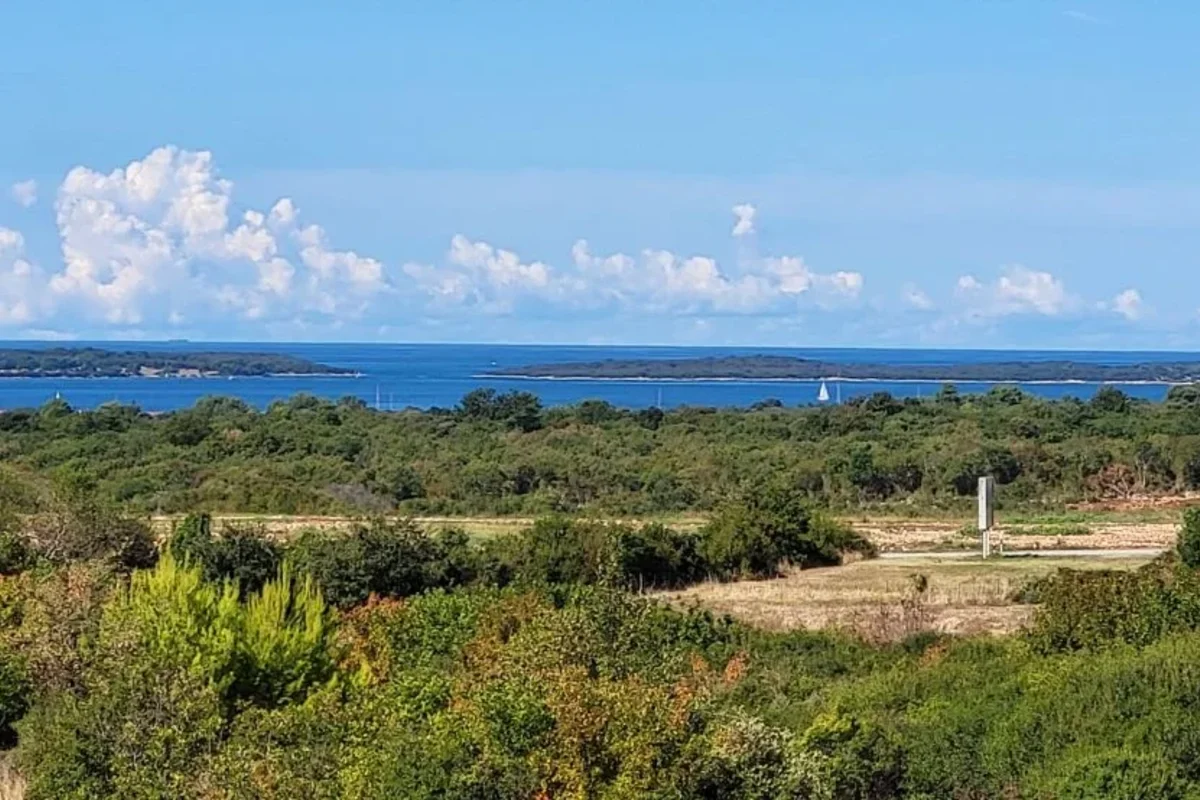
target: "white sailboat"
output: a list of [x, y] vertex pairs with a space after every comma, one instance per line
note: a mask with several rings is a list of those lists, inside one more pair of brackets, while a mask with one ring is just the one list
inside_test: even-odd
[[824, 403], [829, 401], [830, 397], [825, 381], [822, 381], [817, 398], [819, 402]]

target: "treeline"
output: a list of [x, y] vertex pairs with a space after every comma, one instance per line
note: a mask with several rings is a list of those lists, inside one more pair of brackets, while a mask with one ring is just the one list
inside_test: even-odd
[[[376, 517], [355, 522], [347, 529], [313, 526], [289, 538], [271, 537], [262, 525], [229, 522], [216, 527], [209, 513], [187, 515], [167, 536], [164, 547], [178, 562], [197, 568], [208, 581], [235, 583], [243, 593], [258, 591], [288, 563], [300, 574], [311, 577], [334, 607], [350, 608], [372, 597], [402, 598], [430, 590], [482, 586], [494, 587], [608, 584], [636, 590], [680, 587], [700, 581], [776, 577], [784, 567], [804, 568], [840, 564], [844, 555], [874, 556], [874, 546], [851, 529], [811, 510], [795, 488], [778, 485], [753, 487], [724, 503], [702, 529], [682, 531], [657, 523], [637, 525], [559, 516], [542, 518], [517, 533], [479, 540], [455, 528], [431, 530], [408, 519]], [[0, 486], [0, 576], [82, 562], [101, 563], [120, 573], [155, 565], [160, 543], [147, 524], [71, 486], [38, 487], [10, 475]]]
[[373, 596], [399, 598], [429, 590], [479, 586], [613, 585], [636, 590], [682, 587], [699, 581], [776, 577], [783, 567], [805, 568], [840, 564], [844, 555], [874, 556], [874, 546], [852, 530], [808, 510], [794, 491], [758, 488], [724, 505], [707, 525], [697, 531], [681, 531], [659, 524], [634, 525], [559, 517], [545, 518], [516, 533], [477, 542], [455, 528], [431, 532], [409, 520], [380, 519], [354, 524], [349, 532], [312, 527], [287, 542], [276, 541], [252, 525], [227, 525], [215, 533], [209, 515], [188, 516], [171, 535], [168, 548], [177, 560], [198, 566], [208, 580], [235, 580], [243, 590], [256, 591], [286, 562], [315, 579], [332, 605], [347, 609]]
[[259, 376], [277, 374], [351, 374], [352, 370], [320, 364], [309, 360], [285, 354], [241, 352], [199, 351], [116, 351], [90, 347], [74, 348], [57, 347], [38, 349], [16, 348], [0, 348], [0, 373], [7, 376], [52, 377], [116, 377], [142, 374], [143, 370], [169, 375], [189, 371], [222, 376]]
[[815, 503], [840, 510], [874, 506], [924, 511], [965, 507], [980, 475], [996, 476], [1003, 505], [1059, 507], [1068, 502], [1200, 489], [1200, 388], [1174, 387], [1163, 403], [1142, 402], [1107, 387], [1090, 400], [1044, 400], [1005, 386], [982, 395], [962, 396], [948, 386], [934, 398], [900, 400], [881, 393], [835, 407], [787, 408], [769, 400], [747, 409], [699, 408], [624, 410], [599, 401], [545, 409], [531, 393], [470, 392], [455, 409], [387, 413], [372, 410], [353, 397], [336, 403], [301, 395], [258, 411], [235, 399], [209, 398], [182, 412], [150, 416], [127, 404], [75, 412], [63, 401], [0, 414], [0, 456], [6, 462], [80, 486], [142, 513], [182, 513], [194, 510], [290, 513], [518, 514], [527, 516], [584, 511], [607, 516], [710, 511], [743, 486], [781, 480], [800, 489]]
[[[153, 567], [101, 531], [121, 519], [84, 497], [63, 497], [55, 514], [79, 541], [90, 523], [99, 545], [42, 552], [46, 523], [10, 517], [5, 542], [29, 547], [22, 570], [0, 581], [0, 721], [28, 800], [70, 798], [279, 800], [304, 796], [320, 800], [602, 798], [773, 800], [992, 797], [1112, 800], [1193, 798], [1200, 792], [1195, 704], [1200, 688], [1200, 513], [1188, 515], [1177, 552], [1137, 572], [1062, 573], [1025, 588], [1027, 599], [1041, 601], [1029, 632], [1013, 637], [954, 640], [926, 630], [894, 643], [870, 645], [841, 632], [773, 634], [755, 631], [699, 611], [680, 612], [622, 590], [630, 575], [607, 571], [588, 544], [598, 529], [590, 524], [547, 523], [520, 548], [532, 562], [556, 565], [554, 580], [453, 587], [475, 568], [453, 535], [430, 536], [405, 523], [364, 525], [331, 557], [334, 538], [294, 542], [277, 561], [268, 541], [238, 530], [214, 532], [202, 515], [177, 528]], [[739, 512], [766, 521], [784, 519], [793, 507], [769, 491]], [[542, 545], [563, 544], [542, 562]], [[754, 503], [779, 513], [755, 517]]]
[[1087, 363], [1062, 360], [924, 364], [920, 363], [902, 364], [836, 363], [787, 356], [751, 355], [674, 359], [612, 359], [603, 361], [530, 365], [495, 370], [494, 375], [505, 376], [569, 378], [698, 380], [711, 379], [781, 380], [898, 380], [988, 382], [1147, 382], [1178, 383], [1193, 382], [1200, 378], [1200, 361], [1146, 362], [1122, 365]]

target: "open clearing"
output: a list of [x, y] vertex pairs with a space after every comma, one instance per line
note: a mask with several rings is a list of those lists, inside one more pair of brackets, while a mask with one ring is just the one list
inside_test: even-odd
[[[983, 560], [969, 553], [979, 547], [978, 537], [960, 523], [938, 520], [870, 518], [845, 520], [873, 541], [885, 557], [832, 568], [797, 571], [775, 580], [701, 584], [679, 591], [655, 594], [678, 606], [697, 606], [769, 629], [846, 627], [872, 639], [891, 639], [929, 628], [955, 634], [1006, 633], [1019, 628], [1029, 621], [1034, 607], [1011, 602], [1011, 594], [1033, 577], [1049, 574], [1060, 567], [1087, 569], [1136, 567], [1174, 544], [1177, 528], [1175, 522], [1068, 516], [1063, 519], [1031, 519], [999, 527], [993, 534], [995, 546], [1009, 552], [1066, 551], [1035, 558], [1012, 557]], [[349, 529], [353, 517], [217, 514], [216, 522], [261, 525], [271, 534], [284, 539], [310, 527]], [[533, 523], [531, 518], [501, 517], [420, 517], [417, 521], [431, 528], [460, 528], [475, 537], [488, 538], [511, 534]], [[691, 515], [658, 520], [680, 528], [698, 528], [705, 520]], [[929, 583], [919, 602], [912, 602], [914, 574], [924, 575]], [[166, 534], [179, 517], [158, 517], [153, 521], [160, 532]]]
[[[345, 516], [267, 515], [228, 513], [217, 513], [212, 516], [216, 524], [244, 524], [261, 526], [272, 536], [286, 537], [308, 528], [347, 529], [359, 518]], [[432, 529], [458, 528], [475, 537], [488, 538], [517, 532], [533, 524], [535, 519], [531, 517], [470, 517], [422, 516], [414, 518], [417, 523]], [[660, 521], [680, 529], [695, 529], [704, 524], [704, 519], [699, 517], [673, 517], [668, 519], [622, 519], [618, 521], [634, 524], [652, 521]], [[162, 515], [151, 518], [151, 525], [160, 533], [169, 533], [173, 525], [183, 518], [179, 515]]]
[[[1130, 521], [1105, 518], [1087, 518], [1083, 522], [1069, 516], [1065, 521], [1034, 521], [1000, 525], [992, 536], [997, 546], [1009, 550], [1143, 549], [1166, 548], [1173, 544], [1177, 527], [1174, 521]], [[960, 521], [882, 518], [845, 518], [844, 520], [869, 538], [882, 552], [916, 552], [977, 549], [978, 537]], [[286, 537], [306, 528], [347, 528], [354, 520], [344, 516], [295, 516], [239, 514], [215, 514], [216, 522], [261, 525], [272, 535]], [[533, 523], [533, 518], [507, 517], [419, 517], [416, 521], [433, 528], [459, 527], [473, 536], [487, 538], [515, 532]], [[655, 519], [681, 529], [696, 529], [704, 523], [704, 518], [695, 515]], [[159, 532], [166, 533], [180, 517], [160, 516], [152, 520]], [[636, 523], [644, 520], [623, 520]]]
[[[1033, 614], [1033, 606], [1014, 603], [1009, 597], [1029, 580], [1064, 567], [1080, 569], [1131, 568], [1147, 563], [1148, 558], [995, 558], [987, 560], [922, 556], [853, 562], [844, 566], [796, 571], [774, 580], [703, 583], [683, 590], [654, 594], [679, 607], [700, 607], [763, 628], [774, 630], [840, 627], [852, 629], [870, 638], [887, 639], [930, 628], [954, 634], [1007, 633], [1022, 627]], [[928, 584], [919, 602], [914, 602], [914, 575], [924, 575]]]
[[[1077, 549], [1161, 549], [1173, 545], [1177, 530], [1176, 522], [1089, 521], [1064, 523], [1002, 524], [992, 531], [993, 545], [1010, 550]], [[979, 547], [978, 534], [963, 525], [943, 521], [869, 519], [865, 520], [848, 520], [853, 527], [866, 536], [883, 552], [919, 552], [935, 550], [975, 549]]]

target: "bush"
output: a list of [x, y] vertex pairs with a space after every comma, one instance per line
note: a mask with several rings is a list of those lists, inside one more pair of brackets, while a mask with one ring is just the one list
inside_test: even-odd
[[1183, 800], [1196, 796], [1179, 773], [1179, 768], [1160, 753], [1139, 751], [1132, 748], [1105, 748], [1097, 752], [1085, 749], [1055, 763], [1057, 774], [1047, 781], [1046, 794], [1059, 800], [1142, 800], [1149, 797], [1158, 800]]
[[0, 531], [0, 575], [14, 575], [29, 569], [36, 561], [36, 557], [24, 535], [14, 531]]
[[461, 531], [444, 532], [435, 537], [410, 520], [377, 520], [366, 524], [359, 524], [349, 533], [314, 530], [305, 531], [288, 550], [287, 555], [299, 571], [313, 577], [330, 603], [339, 608], [347, 608], [362, 603], [373, 594], [383, 597], [406, 597], [433, 588], [446, 588], [468, 584], [475, 580], [478, 570], [477, 555]]
[[1176, 550], [1182, 563], [1192, 569], [1200, 568], [1200, 508], [1189, 508], [1184, 511], [1182, 523], [1177, 539]]
[[1039, 651], [1047, 653], [1085, 649], [1096, 650], [1122, 643], [1144, 646], [1175, 632], [1200, 629], [1200, 574], [1165, 559], [1134, 571], [1110, 570], [1080, 571], [1062, 569], [1036, 586], [1037, 598], [1041, 603], [1035, 615], [1029, 639]]
[[605, 582], [631, 589], [678, 587], [700, 580], [710, 571], [701, 551], [702, 537], [696, 533], [678, 531], [660, 524], [632, 525], [553, 517], [537, 520], [532, 526], [514, 535], [490, 540], [484, 547], [480, 574], [484, 581], [500, 586], [516, 581], [528, 584], [566, 585], [570, 584], [591, 585]]
[[219, 748], [234, 714], [249, 707], [271, 709], [301, 703], [333, 675], [332, 621], [320, 596], [309, 583], [296, 580], [286, 571], [242, 605], [232, 584], [206, 583], [199, 568], [180, 566], [168, 555], [154, 570], [134, 572], [127, 590], [118, 592], [103, 608], [98, 637], [81, 648], [86, 663], [78, 685], [47, 693], [20, 725], [20, 766], [28, 777], [30, 798], [91, 797], [155, 798], [199, 796], [197, 780], [212, 753]]
[[630, 588], [666, 588], [683, 586], [702, 579], [707, 571], [707, 566], [699, 551], [701, 538], [695, 533], [677, 531], [661, 524], [648, 524], [638, 528], [632, 527], [616, 528], [615, 533], [616, 559], [623, 583]]
[[616, 526], [601, 522], [554, 517], [539, 519], [531, 526], [504, 540], [497, 540], [488, 547], [488, 556], [502, 566], [492, 566], [493, 573], [503, 573], [525, 583], [564, 584], [595, 584], [608, 569], [614, 568]]
[[16, 734], [14, 726], [28, 710], [32, 697], [33, 690], [25, 659], [10, 647], [0, 647], [0, 746], [10, 748], [16, 743]]
[[60, 489], [42, 502], [41, 508], [25, 522], [24, 534], [31, 550], [51, 563], [60, 565], [79, 561], [98, 560], [104, 561], [125, 572], [154, 566], [158, 557], [158, 549], [150, 528], [142, 521], [125, 516], [112, 506], [97, 500], [85, 491], [71, 488]]
[[710, 571], [723, 576], [771, 577], [778, 574], [781, 565], [788, 563], [802, 568], [838, 564], [846, 550], [870, 551], [869, 543], [849, 530], [826, 520], [814, 518], [802, 491], [790, 486], [757, 486], [744, 492], [741, 497], [720, 507], [704, 531], [701, 547]]
[[213, 536], [211, 517], [205, 514], [187, 516], [177, 528], [169, 542], [169, 549], [176, 559], [199, 567], [207, 580], [216, 582], [228, 580], [235, 581], [243, 593], [258, 592], [279, 570], [282, 558], [282, 549], [268, 537], [264, 528], [244, 525], [225, 525], [220, 536]]

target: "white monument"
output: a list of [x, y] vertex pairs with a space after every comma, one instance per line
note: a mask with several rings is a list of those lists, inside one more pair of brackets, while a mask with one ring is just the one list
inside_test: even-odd
[[977, 526], [980, 530], [982, 542], [982, 554], [985, 559], [991, 555], [990, 532], [994, 524], [995, 485], [993, 478], [989, 476], [979, 477], [978, 486], [978, 519]]

